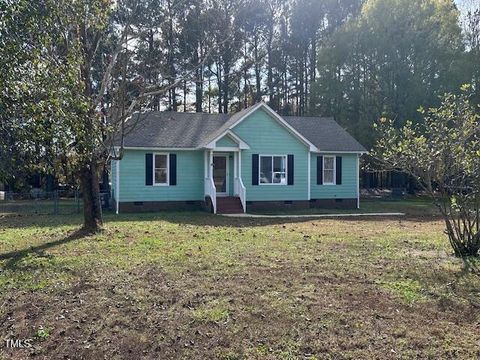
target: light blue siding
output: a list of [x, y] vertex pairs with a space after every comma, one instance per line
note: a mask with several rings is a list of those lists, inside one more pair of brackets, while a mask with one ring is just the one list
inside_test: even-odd
[[[249, 144], [250, 149], [241, 151], [241, 171], [243, 182], [246, 187], [247, 201], [271, 201], [308, 200], [308, 161], [311, 167], [310, 175], [310, 199], [351, 199], [357, 197], [357, 184], [358, 180], [357, 163], [357, 154], [327, 154], [342, 156], [342, 185], [317, 185], [316, 177], [317, 171], [317, 154], [311, 153], [305, 144], [263, 110], [259, 109], [231, 130]], [[145, 154], [155, 152], [143, 150], [129, 150], [124, 151], [124, 157], [120, 162], [120, 202], [149, 201], [177, 201], [204, 200], [204, 150], [192, 151], [171, 151], [177, 155], [177, 186], [145, 186]], [[294, 155], [294, 185], [252, 185], [252, 154], [267, 155]], [[233, 152], [229, 152], [229, 195], [233, 196], [234, 178], [234, 165]], [[112, 161], [111, 168], [112, 195], [116, 197], [116, 161]], [[226, 136], [217, 142], [217, 147], [234, 147], [238, 146], [230, 137]]]
[[230, 136], [226, 135], [220, 139], [216, 142], [216, 147], [232, 147], [237, 148], [238, 146], [238, 145]]
[[204, 196], [204, 155], [203, 151], [181, 151], [171, 152], [177, 154], [177, 185], [173, 186], [149, 186], [145, 185], [145, 154], [152, 151], [136, 150], [126, 150], [123, 158], [120, 163], [120, 202], [147, 201], [176, 201], [203, 200]]
[[[246, 188], [247, 201], [297, 200], [308, 200], [308, 183], [307, 179], [308, 155], [308, 149], [306, 145], [294, 136], [284, 127], [263, 110], [258, 110], [250, 115], [242, 122], [233, 128], [233, 132], [249, 144], [250, 150], [242, 150], [242, 176], [243, 182]], [[252, 154], [269, 155], [294, 155], [294, 185], [252, 185]]]
[[317, 156], [321, 156], [323, 154], [311, 154], [311, 199], [348, 199], [357, 198], [357, 183], [358, 179], [357, 168], [357, 154], [324, 154], [329, 156], [333, 155], [342, 156], [342, 185], [317, 185]]

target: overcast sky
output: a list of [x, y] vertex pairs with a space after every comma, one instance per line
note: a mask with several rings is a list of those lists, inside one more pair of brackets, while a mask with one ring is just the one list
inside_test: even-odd
[[459, 7], [462, 12], [465, 11], [465, 12], [469, 10], [467, 9], [472, 9], [476, 4], [476, 7], [480, 6], [480, 0], [455, 0]]

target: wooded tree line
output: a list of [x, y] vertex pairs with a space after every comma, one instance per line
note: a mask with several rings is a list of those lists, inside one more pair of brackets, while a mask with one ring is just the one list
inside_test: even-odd
[[173, 86], [166, 95], [153, 99], [150, 105], [151, 109], [169, 109], [175, 111], [233, 112], [266, 98], [272, 106], [285, 113], [303, 114], [307, 112], [311, 88], [317, 77], [317, 54], [321, 44], [334, 29], [359, 12], [361, 4], [360, 0], [199, 0], [157, 0], [146, 2], [145, 12], [151, 19], [150, 28], [140, 37], [135, 58], [137, 65], [130, 70], [150, 83], [156, 83], [160, 79], [171, 85], [194, 68], [194, 74], [186, 78], [177, 86]]
[[151, 26], [139, 40], [135, 58], [137, 66], [131, 68], [132, 76], [138, 76], [152, 84], [162, 80], [171, 86], [167, 94], [153, 99], [147, 108], [158, 110], [218, 112], [234, 112], [263, 99], [274, 109], [285, 115], [314, 115], [333, 116], [359, 138], [367, 147], [373, 144], [372, 123], [381, 116], [396, 118], [400, 126], [406, 119], [419, 120], [417, 108], [437, 105], [439, 96], [449, 91], [457, 91], [463, 83], [473, 83], [478, 103], [480, 99], [479, 79], [480, 57], [479, 49], [480, 5], [462, 17], [453, 0], [323, 0], [157, 0], [149, 3], [145, 12], [151, 19]]

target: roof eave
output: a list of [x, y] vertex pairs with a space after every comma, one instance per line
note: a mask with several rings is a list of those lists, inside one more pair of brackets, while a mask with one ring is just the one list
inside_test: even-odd
[[230, 137], [233, 140], [238, 143], [238, 148], [242, 150], [246, 150], [250, 149], [250, 146], [242, 139], [239, 136], [229, 129], [228, 129], [217, 136], [211, 141], [207, 144], [203, 146], [200, 146], [199, 149], [208, 149], [212, 150], [216, 148], [216, 142], [226, 136]]
[[363, 151], [355, 150], [341, 150], [343, 151], [337, 150], [323, 150], [319, 149], [319, 150], [313, 152], [318, 153], [337, 154], [335, 153], [344, 154], [359, 154], [361, 155], [368, 154], [368, 151], [364, 150]]

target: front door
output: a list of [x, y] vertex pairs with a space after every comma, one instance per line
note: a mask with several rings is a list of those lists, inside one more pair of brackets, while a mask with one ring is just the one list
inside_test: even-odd
[[213, 155], [213, 174], [214, 182], [216, 189], [217, 195], [222, 196], [226, 196], [228, 191], [228, 165], [227, 167], [228, 161], [228, 156], [224, 155]]

